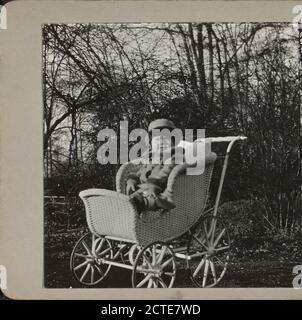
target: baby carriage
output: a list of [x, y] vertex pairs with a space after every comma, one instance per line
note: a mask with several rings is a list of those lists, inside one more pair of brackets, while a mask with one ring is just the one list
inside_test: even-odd
[[200, 175], [185, 175], [186, 164], [179, 164], [174, 167], [168, 178], [167, 189], [174, 194], [175, 209], [165, 212], [159, 211], [145, 212], [140, 216], [132, 200], [126, 194], [126, 183], [129, 173], [138, 171], [139, 165], [131, 162], [121, 165], [116, 176], [116, 191], [100, 189], [90, 189], [80, 192], [80, 197], [84, 202], [87, 222], [90, 232], [80, 238], [73, 249], [70, 260], [70, 269], [77, 281], [86, 286], [95, 286], [105, 279], [112, 266], [132, 270], [132, 288], [171, 288], [175, 281], [178, 262], [182, 261], [186, 268], [193, 283], [199, 287], [212, 287], [217, 285], [223, 278], [227, 269], [230, 257], [230, 238], [227, 228], [217, 215], [222, 189], [231, 149], [235, 142], [247, 138], [243, 136], [220, 137], [206, 138], [213, 143], [227, 143], [226, 150], [214, 207], [206, 210], [206, 207], [213, 168], [217, 157], [215, 153], [211, 152], [206, 155], [204, 172]]

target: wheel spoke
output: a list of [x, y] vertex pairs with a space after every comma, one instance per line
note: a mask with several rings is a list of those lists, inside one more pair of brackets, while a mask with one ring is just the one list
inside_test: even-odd
[[146, 255], [144, 251], [143, 254], [143, 255], [147, 264], [148, 264], [149, 268], [152, 269], [152, 264], [150, 262], [148, 257]]
[[138, 288], [142, 286], [149, 281], [152, 276], [152, 274], [148, 274], [137, 286]]
[[90, 268], [90, 267], [89, 263], [86, 267], [86, 268], [80, 279], [81, 283], [87, 274]]
[[167, 288], [166, 284], [164, 282], [160, 277], [158, 280], [162, 286], [163, 288]]
[[78, 253], [75, 253], [75, 256], [81, 257], [86, 259], [90, 257], [90, 256]]
[[216, 228], [216, 219], [214, 219], [212, 220], [211, 231], [211, 243], [214, 243], [214, 239]]
[[157, 264], [161, 263], [164, 257], [166, 250], [166, 246], [163, 246], [163, 247], [159, 254], [158, 255], [156, 263], [159, 263]]
[[94, 266], [101, 276], [104, 276], [104, 271], [102, 270], [101, 269], [99, 266], [95, 265]]
[[96, 255], [100, 250], [102, 247], [105, 240], [105, 238], [102, 238], [97, 247], [95, 250]]
[[74, 268], [75, 271], [79, 269], [88, 264], [89, 261], [87, 260], [85, 261], [79, 265]]
[[96, 247], [98, 251], [103, 247], [101, 254], [102, 255], [111, 259], [112, 259], [113, 253], [112, 247], [110, 241], [103, 237], [99, 237], [91, 233], [87, 233], [80, 238], [77, 243], [73, 250], [71, 257], [70, 264], [71, 269], [75, 278], [82, 284], [89, 286], [93, 286], [101, 281], [106, 276], [110, 269], [111, 265], [102, 262], [102, 259], [97, 259], [96, 252]]
[[106, 253], [111, 251], [111, 248], [110, 247], [106, 249], [99, 254], [98, 253], [98, 257], [99, 255], [100, 257], [105, 255]]
[[173, 261], [173, 257], [172, 257], [166, 261], [162, 264], [161, 269], [164, 269], [169, 263]]
[[199, 272], [203, 266], [205, 262], [205, 258], [203, 258], [200, 262], [196, 269], [195, 270], [193, 274], [193, 277], [196, 277]]
[[177, 274], [174, 272], [163, 272], [163, 274], [167, 276], [173, 277]]
[[205, 287], [206, 285], [207, 277], [208, 275], [209, 261], [210, 260], [206, 259], [205, 264], [205, 266], [203, 278], [202, 287]]
[[95, 267], [91, 266], [91, 284], [95, 283], [94, 282], [94, 268]]
[[153, 245], [152, 250], [152, 263], [155, 264], [156, 262], [156, 245]]
[[147, 288], [151, 288], [153, 284], [152, 278], [150, 278], [148, 284]]
[[92, 236], [92, 242], [91, 247], [94, 248], [95, 239], [95, 235], [93, 233]]
[[226, 229], [224, 228], [220, 233], [216, 239], [213, 245], [214, 249], [216, 247], [221, 238], [224, 234]]
[[156, 279], [152, 279], [153, 283], [153, 287], [156, 288], [158, 288], [157, 281]]
[[207, 229], [206, 222], [204, 222], [203, 225], [204, 229], [204, 233], [207, 243], [209, 242], [209, 237]]
[[84, 239], [82, 242], [82, 244], [83, 246], [89, 255], [92, 256], [92, 254], [88, 246], [85, 241]]
[[195, 236], [193, 236], [196, 241], [207, 250], [208, 250], [208, 247], [203, 243], [194, 235]]
[[224, 251], [230, 249], [230, 246], [226, 246], [222, 247], [216, 249], [215, 248], [216, 252]]
[[[166, 244], [162, 242], [154, 242], [145, 247], [140, 248], [138, 257], [136, 259], [132, 272], [132, 286], [135, 288], [143, 287], [152, 288], [167, 288], [169, 282], [171, 287], [174, 282], [176, 272], [176, 268], [175, 259], [172, 248], [171, 248]], [[130, 257], [133, 253], [130, 252]]]
[[226, 272], [229, 258], [229, 253], [228, 251], [231, 247], [228, 230], [223, 222], [215, 216], [206, 216], [202, 222], [198, 224], [199, 230], [204, 233], [203, 236], [197, 237], [198, 233], [193, 233], [189, 242], [187, 252], [187, 267], [190, 271], [191, 279], [198, 287], [211, 287], [217, 285]]
[[211, 261], [210, 262], [210, 266], [212, 274], [214, 279], [214, 283], [216, 284], [217, 283], [217, 279], [215, 267], [214, 263]]
[[195, 251], [197, 252], [191, 255], [189, 255], [190, 259], [197, 258], [204, 256], [207, 254], [208, 250], [206, 251], [199, 252], [201, 251]]

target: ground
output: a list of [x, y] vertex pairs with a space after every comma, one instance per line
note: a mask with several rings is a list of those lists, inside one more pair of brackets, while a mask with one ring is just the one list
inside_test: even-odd
[[[223, 220], [232, 240], [232, 258], [225, 276], [219, 286], [228, 288], [241, 287], [292, 287], [293, 276], [293, 266], [302, 264], [302, 235], [301, 231], [291, 235], [275, 232], [265, 228], [263, 221], [263, 206], [258, 201], [244, 200], [224, 203], [221, 207], [219, 213]], [[79, 238], [88, 231], [84, 221], [79, 223], [82, 227], [67, 231], [59, 231], [57, 222], [52, 226], [46, 218], [45, 223], [45, 287], [54, 288], [80, 287], [78, 283], [74, 280], [69, 269], [69, 261], [72, 249]], [[99, 284], [100, 287], [131, 287], [131, 272], [117, 267], [112, 267], [106, 279]], [[181, 260], [177, 260], [177, 276], [173, 287], [194, 287], [188, 275], [185, 263]], [[57, 212], [53, 210], [48, 212], [48, 216], [52, 218], [52, 212]]]
[[[255, 256], [254, 254], [250, 259], [247, 254], [244, 259], [236, 257], [231, 261], [227, 272], [223, 280], [219, 286], [228, 288], [243, 287], [292, 287], [293, 276], [292, 271], [295, 265], [301, 264], [301, 260], [290, 261], [282, 257], [276, 257], [274, 261], [269, 258], [269, 253], [265, 252], [260, 252]], [[69, 268], [69, 259], [71, 248], [63, 250], [51, 249], [46, 250], [45, 259], [45, 287], [54, 288], [58, 288], [81, 287], [73, 278]], [[104, 288], [117, 287], [131, 287], [131, 271], [116, 267], [112, 267], [106, 279], [98, 285]], [[185, 287], [194, 287], [187, 273], [184, 263], [178, 259], [177, 268], [177, 275], [174, 287], [184, 288]]]

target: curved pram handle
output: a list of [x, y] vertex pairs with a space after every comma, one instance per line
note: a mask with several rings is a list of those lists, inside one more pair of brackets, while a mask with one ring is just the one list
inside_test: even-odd
[[219, 137], [215, 137], [205, 138], [212, 143], [219, 142], [228, 142], [228, 143], [225, 156], [220, 178], [218, 189], [215, 202], [213, 214], [216, 217], [220, 200], [223, 185], [228, 164], [228, 160], [230, 155], [230, 152], [232, 148], [236, 141], [240, 141], [245, 140], [248, 138], [245, 136], [241, 135], [239, 136], [235, 136]]
[[234, 136], [218, 137], [210, 137], [198, 139], [196, 141], [204, 142], [204, 141], [212, 143], [228, 142], [229, 143], [226, 151], [227, 156], [230, 152], [232, 147], [236, 141], [245, 140], [247, 139], [247, 137], [242, 135], [238, 136]]
[[240, 140], [245, 140], [248, 138], [245, 136], [241, 135], [239, 136], [234, 136], [218, 137], [208, 137], [204, 139], [211, 141], [212, 142], [231, 142], [235, 141], [233, 142]]

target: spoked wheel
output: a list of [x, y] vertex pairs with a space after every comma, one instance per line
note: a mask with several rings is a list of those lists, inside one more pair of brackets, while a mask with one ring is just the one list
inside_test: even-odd
[[188, 253], [187, 266], [189, 270], [191, 278], [194, 284], [199, 287], [213, 287], [217, 285], [225, 275], [230, 258], [230, 239], [229, 234], [223, 222], [215, 217], [210, 216], [204, 218], [197, 226], [191, 236], [188, 245]]
[[174, 283], [176, 275], [176, 263], [174, 254], [171, 248], [164, 243], [160, 242], [156, 242], [149, 245], [143, 248], [138, 255], [134, 264], [134, 268], [132, 274], [132, 286], [135, 288], [171, 288]]
[[133, 244], [135, 245], [132, 245], [128, 253], [129, 261], [132, 265], [134, 265], [137, 258], [142, 249], [142, 247], [137, 244]]
[[111, 244], [109, 240], [103, 237], [97, 237], [91, 233], [87, 233], [79, 239], [74, 248], [71, 255], [70, 263], [70, 267], [71, 271], [78, 282], [86, 286], [93, 286], [97, 284], [105, 278], [109, 271], [111, 267], [111, 265], [103, 263], [105, 259], [112, 259], [113, 255], [113, 250]]

